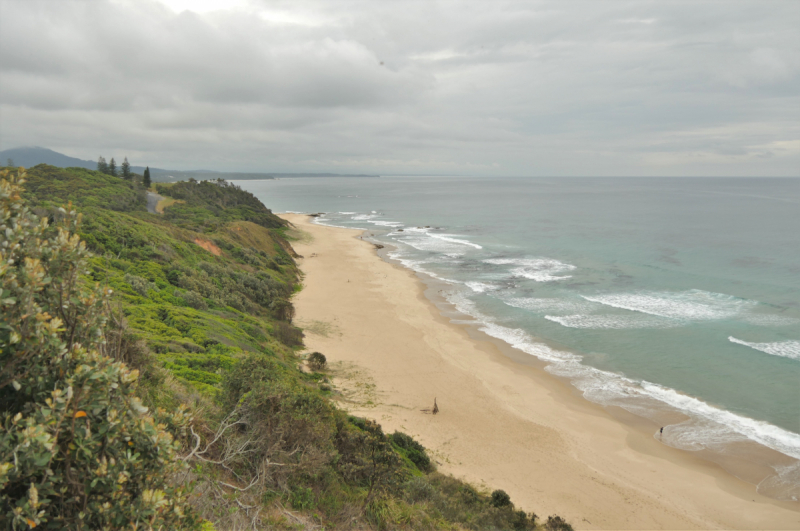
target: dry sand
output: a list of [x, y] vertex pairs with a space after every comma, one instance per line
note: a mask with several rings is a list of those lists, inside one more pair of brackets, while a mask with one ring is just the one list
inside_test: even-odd
[[[425, 295], [426, 287], [413, 272], [380, 259], [373, 244], [359, 239], [361, 231], [318, 226], [305, 216], [287, 214], [282, 216], [311, 236], [294, 243], [304, 275], [304, 288], [296, 297], [297, 323], [306, 330], [307, 349], [326, 354], [338, 388], [343, 391], [342, 405], [355, 414], [378, 420], [388, 433], [398, 429], [412, 435], [431, 451], [441, 470], [490, 490], [505, 489], [517, 506], [543, 517], [558, 513], [579, 529], [800, 529], [800, 504], [773, 500], [758, 494], [753, 486], [731, 476], [713, 464], [659, 443], [654, 437], [655, 425], [622, 423], [603, 408], [581, 398], [570, 385], [544, 372], [540, 367], [510, 359], [497, 343], [447, 319]], [[432, 405], [435, 396], [441, 411], [435, 416], [419, 411]]]

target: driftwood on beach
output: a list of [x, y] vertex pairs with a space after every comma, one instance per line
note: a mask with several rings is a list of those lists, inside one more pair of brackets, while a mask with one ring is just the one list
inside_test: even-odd
[[435, 397], [434, 402], [434, 404], [432, 408], [424, 408], [420, 410], [422, 412], [427, 414], [431, 414], [435, 415], [438, 414], [439, 410], [437, 402]]

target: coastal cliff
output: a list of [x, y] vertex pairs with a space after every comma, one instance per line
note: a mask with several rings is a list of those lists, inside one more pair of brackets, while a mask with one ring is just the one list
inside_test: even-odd
[[[400, 431], [388, 435], [376, 422], [349, 415], [336, 405], [337, 389], [330, 384], [323, 353], [309, 362], [301, 356], [304, 334], [294, 321], [293, 295], [303, 287], [291, 242], [301, 235], [247, 192], [224, 181], [184, 182], [157, 186], [169, 205], [159, 215], [147, 211], [146, 191], [136, 179], [126, 180], [89, 170], [38, 165], [19, 181], [16, 170], [3, 176], [3, 208], [7, 242], [13, 226], [39, 226], [15, 252], [3, 254], [5, 272], [40, 252], [41, 242], [52, 242], [52, 251], [35, 257], [41, 263], [73, 260], [71, 282], [55, 285], [44, 276], [43, 289], [26, 291], [41, 309], [36, 315], [3, 310], [3, 417], [7, 429], [0, 450], [0, 500], [3, 523], [16, 528], [59, 528], [81, 521], [96, 528], [133, 528], [137, 507], [142, 509], [140, 528], [231, 529], [363, 528], [386, 529], [532, 529], [540, 525], [529, 507], [517, 508], [501, 489], [491, 493], [435, 471], [434, 461], [417, 441]], [[44, 419], [38, 426], [34, 412], [52, 411], [52, 388], [67, 388], [80, 371], [102, 371], [113, 362], [129, 398], [112, 407], [103, 401], [119, 384], [99, 387], [69, 402], [70, 429]], [[137, 453], [131, 438], [108, 436], [127, 422], [157, 426], [161, 446]], [[22, 470], [11, 456], [32, 428], [48, 441], [50, 459], [32, 458], [29, 468]], [[53, 324], [47, 349], [33, 340], [24, 348], [14, 340], [16, 329], [34, 318]], [[98, 482], [98, 462], [113, 461], [126, 481]], [[41, 360], [42, 373], [12, 367], [14, 357], [35, 355]], [[6, 300], [26, 286], [23, 274], [3, 289]], [[93, 361], [75, 365], [65, 353], [86, 351]], [[50, 391], [29, 391], [35, 378], [49, 378]], [[562, 518], [552, 517], [542, 524], [549, 529], [570, 529]], [[72, 233], [73, 237], [70, 255], [57, 244]], [[132, 416], [109, 420], [119, 408]], [[56, 326], [60, 314], [75, 326]], [[60, 370], [51, 370], [55, 359], [66, 363]], [[70, 329], [84, 339], [65, 335]], [[75, 457], [83, 451], [85, 463]]]

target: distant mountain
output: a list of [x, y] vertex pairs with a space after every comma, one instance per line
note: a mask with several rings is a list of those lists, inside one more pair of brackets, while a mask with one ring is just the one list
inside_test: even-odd
[[[221, 178], [227, 180], [247, 180], [304, 177], [380, 177], [376, 175], [360, 175], [325, 173], [261, 173], [221, 172], [203, 169], [186, 171], [161, 169], [150, 167], [151, 177], [154, 182], [167, 182], [187, 180], [191, 178], [198, 180], [213, 180]], [[15, 166], [31, 167], [43, 163], [59, 167], [80, 167], [95, 170], [97, 166], [97, 162], [70, 157], [46, 148], [38, 147], [21, 147], [0, 151], [0, 166], [6, 165], [9, 158]], [[145, 166], [131, 166], [131, 171], [142, 175]], [[118, 159], [117, 164], [118, 169], [122, 161]]]
[[0, 165], [5, 166], [10, 158], [15, 166], [30, 167], [43, 163], [59, 167], [79, 167], [91, 169], [97, 169], [97, 161], [89, 161], [67, 156], [49, 149], [40, 147], [20, 147], [6, 150], [0, 152]]

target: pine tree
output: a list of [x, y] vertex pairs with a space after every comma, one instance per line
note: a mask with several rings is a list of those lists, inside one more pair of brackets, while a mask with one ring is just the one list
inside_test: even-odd
[[130, 165], [127, 159], [127, 157], [125, 157], [123, 162], [121, 166], [122, 176], [124, 179], [129, 180], [132, 178], [132, 174], [130, 169]]
[[150, 174], [149, 165], [144, 171], [142, 183], [145, 189], [149, 189], [151, 186], [151, 178]]
[[109, 169], [106, 161], [104, 157], [100, 156], [98, 159], [97, 166], [97, 171], [107, 174]]
[[15, 167], [13, 160], [14, 159], [8, 158], [7, 161], [7, 167]]
[[108, 165], [108, 169], [107, 173], [112, 176], [117, 176], [117, 172], [116, 165], [114, 158], [112, 157]]

